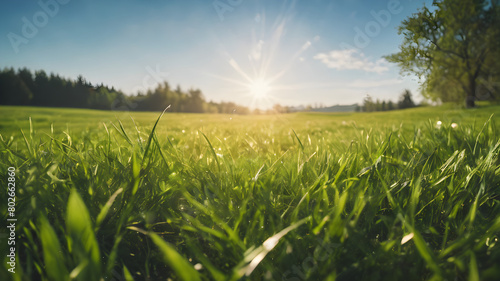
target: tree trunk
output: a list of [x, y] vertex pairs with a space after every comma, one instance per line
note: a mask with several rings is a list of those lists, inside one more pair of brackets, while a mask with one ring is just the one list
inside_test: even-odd
[[468, 95], [466, 99], [466, 107], [469, 108], [474, 108], [475, 106], [475, 97], [473, 96]]
[[467, 92], [466, 101], [466, 108], [473, 108], [475, 107], [476, 93], [476, 80], [475, 78], [471, 78], [469, 81], [469, 88]]

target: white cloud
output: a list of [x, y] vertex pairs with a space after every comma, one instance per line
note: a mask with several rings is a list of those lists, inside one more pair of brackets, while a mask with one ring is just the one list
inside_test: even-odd
[[364, 54], [355, 49], [349, 49], [345, 50], [333, 50], [328, 53], [319, 53], [313, 58], [319, 60], [323, 63], [329, 68], [340, 70], [362, 70], [368, 72], [382, 73], [388, 70], [385, 59], [380, 59], [374, 62], [366, 58]]
[[301, 50], [302, 48], [302, 51], [304, 51], [308, 49], [312, 44], [310, 41], [308, 41], [302, 46]]

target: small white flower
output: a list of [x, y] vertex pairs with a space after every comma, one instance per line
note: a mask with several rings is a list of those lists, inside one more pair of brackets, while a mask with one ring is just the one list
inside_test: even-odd
[[440, 128], [442, 124], [442, 122], [441, 121], [437, 121], [436, 126], [437, 129], [441, 129]]
[[451, 126], [453, 129], [457, 128], [458, 126], [458, 124], [456, 123], [452, 123]]

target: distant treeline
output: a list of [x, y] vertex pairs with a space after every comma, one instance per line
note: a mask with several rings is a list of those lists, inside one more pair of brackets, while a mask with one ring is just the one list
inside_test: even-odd
[[406, 90], [401, 96], [400, 101], [396, 103], [377, 100], [373, 101], [371, 97], [366, 98], [361, 106], [357, 105], [324, 107], [324, 105], [291, 107], [276, 104], [269, 110], [250, 109], [232, 102], [220, 102], [206, 101], [200, 89], [182, 90], [178, 85], [174, 90], [167, 81], [160, 84], [154, 89], [150, 89], [145, 93], [140, 92], [134, 95], [126, 95], [113, 87], [101, 84], [93, 85], [80, 75], [76, 80], [65, 78], [53, 73], [49, 75], [43, 70], [32, 72], [25, 68], [15, 70], [11, 68], [4, 68], [0, 73], [0, 105], [13, 105], [82, 108], [105, 110], [140, 111], [161, 111], [170, 105], [169, 111], [174, 112], [199, 113], [225, 113], [248, 114], [264, 114], [287, 113], [302, 111], [336, 112], [353, 110], [366, 112], [383, 111], [413, 107], [416, 105], [412, 100], [410, 91]]
[[356, 111], [370, 112], [377, 111], [387, 111], [399, 109], [403, 109], [415, 107], [416, 105], [412, 99], [411, 91], [405, 90], [401, 95], [399, 101], [396, 103], [389, 101], [382, 100], [381, 102], [378, 98], [375, 102], [369, 95], [365, 98], [362, 105], [357, 107]]
[[251, 111], [246, 107], [230, 102], [207, 102], [199, 89], [191, 89], [184, 91], [178, 86], [173, 90], [167, 82], [158, 85], [155, 89], [129, 96], [120, 91], [102, 84], [98, 85], [93, 85], [80, 76], [75, 80], [64, 78], [52, 73], [48, 75], [42, 70], [32, 72], [25, 68], [16, 71], [12, 68], [6, 68], [0, 71], [0, 105], [18, 105], [37, 106], [83, 108], [106, 110], [149, 111], [160, 111], [170, 105], [170, 112], [211, 113], [228, 113], [247, 114]]

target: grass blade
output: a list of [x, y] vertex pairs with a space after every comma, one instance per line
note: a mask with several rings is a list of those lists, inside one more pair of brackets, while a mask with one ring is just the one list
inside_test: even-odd
[[159, 121], [164, 114], [170, 107], [170, 105], [166, 107], [157, 119], [153, 127], [149, 136], [145, 150], [143, 156], [141, 167], [143, 167], [145, 161], [148, 155], [155, 131]]
[[62, 281], [68, 280], [69, 274], [64, 264], [64, 259], [59, 241], [55, 232], [48, 221], [45, 216], [41, 216], [39, 220], [40, 222], [40, 238], [43, 250], [43, 253], [45, 268], [47, 275], [51, 280]]
[[244, 259], [234, 270], [235, 275], [232, 277], [238, 279], [244, 276], [250, 276], [251, 274], [260, 263], [270, 251], [274, 249], [275, 247], [283, 237], [291, 231], [294, 230], [311, 219], [311, 216], [310, 216], [298, 221], [282, 230], [278, 233], [270, 237], [259, 247], [247, 254]]
[[304, 147], [301, 141], [294, 130], [293, 128], [292, 130], [295, 136], [299, 143], [302, 150], [304, 149]]
[[100, 253], [93, 229], [91, 219], [89, 213], [85, 204], [79, 195], [76, 190], [72, 190], [68, 200], [66, 220], [67, 233], [68, 233], [70, 239], [69, 243], [71, 252], [79, 263], [85, 262], [89, 263], [78, 276], [78, 280], [86, 281], [87, 280], [99, 280], [101, 276], [101, 270]]
[[212, 145], [208, 138], [207, 137], [204, 133], [200, 131], [200, 132], [203, 136], [209, 145], [210, 148], [213, 156], [217, 164], [219, 171], [220, 173], [220, 164], [217, 157], [215, 150]]
[[152, 240], [158, 247], [162, 253], [165, 261], [175, 272], [178, 277], [182, 280], [189, 281], [196, 281], [201, 280], [199, 273], [195, 270], [191, 264], [181, 255], [177, 252], [173, 246], [165, 241], [155, 233], [149, 233], [149, 235]]
[[114, 193], [108, 200], [101, 210], [96, 220], [96, 233], [99, 228], [102, 222], [106, 216], [109, 211], [109, 210], [117, 196], [123, 191], [123, 188], [121, 188], [114, 192]]

